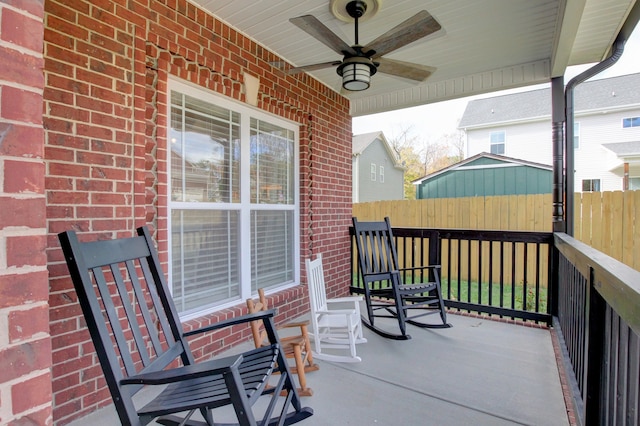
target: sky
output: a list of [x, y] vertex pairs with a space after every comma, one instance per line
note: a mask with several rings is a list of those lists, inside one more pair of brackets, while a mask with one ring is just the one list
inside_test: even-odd
[[[388, 140], [400, 135], [403, 130], [410, 129], [410, 134], [418, 137], [421, 142], [436, 142], [445, 135], [457, 132], [457, 124], [461, 118], [468, 102], [473, 99], [492, 97], [507, 93], [518, 91], [537, 89], [544, 86], [539, 85], [507, 91], [496, 92], [399, 110], [353, 118], [353, 134], [359, 134], [382, 131]], [[599, 74], [594, 79], [606, 78], [640, 72], [640, 24], [625, 44], [623, 55], [615, 65]], [[592, 66], [593, 64], [580, 66], [570, 67], [565, 75], [565, 84], [572, 78]]]

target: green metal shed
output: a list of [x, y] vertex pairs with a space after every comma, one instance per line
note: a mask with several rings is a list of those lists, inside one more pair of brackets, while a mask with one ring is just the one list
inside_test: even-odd
[[479, 196], [512, 195], [551, 193], [552, 187], [552, 166], [488, 153], [481, 153], [453, 165], [413, 181], [416, 186], [416, 199], [470, 197]]

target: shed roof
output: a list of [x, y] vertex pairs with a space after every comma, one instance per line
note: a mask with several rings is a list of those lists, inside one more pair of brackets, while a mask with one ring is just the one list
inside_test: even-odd
[[523, 160], [505, 156], [483, 152], [468, 158], [449, 166], [412, 181], [413, 185], [418, 185], [427, 180], [429, 180], [443, 173], [457, 169], [461, 169], [482, 158], [495, 160], [497, 164], [501, 163], [511, 165], [528, 166], [551, 171], [553, 170], [552, 166], [544, 164]]

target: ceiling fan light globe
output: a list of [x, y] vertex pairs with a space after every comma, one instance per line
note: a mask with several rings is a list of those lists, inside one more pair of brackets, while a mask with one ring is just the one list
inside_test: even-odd
[[342, 76], [342, 86], [345, 90], [354, 91], [360, 91], [368, 89], [370, 85], [371, 75], [371, 70], [369, 65], [364, 63], [345, 63], [340, 68], [339, 74]]

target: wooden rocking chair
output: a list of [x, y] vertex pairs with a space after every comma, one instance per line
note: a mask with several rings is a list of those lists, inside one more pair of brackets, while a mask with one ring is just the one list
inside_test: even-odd
[[[232, 405], [239, 425], [293, 424], [314, 414], [310, 408], [302, 407], [283, 354], [273, 322], [274, 311], [234, 318], [197, 330], [184, 332], [164, 278], [156, 251], [147, 228], [138, 228], [138, 237], [80, 243], [73, 230], [58, 235], [82, 310], [121, 423], [125, 425], [145, 425], [155, 420], [161, 424], [214, 425], [214, 412], [219, 415], [217, 408]], [[238, 355], [195, 363], [187, 340], [189, 336], [259, 320], [263, 322], [269, 338], [269, 345]], [[160, 393], [144, 406], [135, 403], [133, 397], [144, 387], [157, 389]], [[252, 408], [262, 395], [271, 399], [258, 410]], [[277, 384], [268, 387], [267, 382], [275, 370], [280, 373]], [[196, 411], [201, 414], [204, 421], [191, 418]], [[256, 423], [256, 414], [262, 414], [262, 418]]]
[[[291, 323], [280, 326], [279, 329], [299, 329], [299, 333], [287, 334], [280, 335], [280, 342], [286, 358], [290, 359], [294, 359], [295, 365], [289, 367], [292, 373], [297, 375], [299, 380], [300, 386], [297, 390], [300, 396], [313, 396], [313, 390], [307, 386], [306, 377], [306, 372], [315, 371], [319, 369], [318, 365], [314, 363], [307, 329], [308, 323], [307, 321]], [[260, 321], [252, 321], [251, 325], [254, 344], [258, 348], [269, 344], [267, 332]], [[246, 299], [249, 314], [267, 311], [268, 307], [265, 295], [262, 288], [258, 290], [259, 300]]]
[[[378, 334], [388, 338], [403, 340], [412, 338], [406, 332], [406, 323], [425, 328], [443, 328], [450, 327], [446, 320], [446, 308], [442, 297], [439, 273], [440, 264], [433, 264], [411, 268], [400, 268], [392, 228], [388, 217], [382, 222], [359, 222], [356, 217], [352, 218], [358, 255], [358, 263], [363, 283], [363, 287], [351, 286], [351, 292], [364, 294], [367, 310], [367, 318], [363, 318], [364, 325]], [[391, 317], [397, 319], [401, 334], [391, 333], [375, 325], [375, 317]], [[414, 272], [428, 270], [427, 282], [412, 282], [405, 285], [402, 280], [404, 271], [408, 271], [414, 280], [419, 275]], [[438, 253], [439, 236], [434, 232], [429, 236], [430, 253]], [[439, 314], [442, 324], [426, 323], [415, 319], [432, 314]], [[431, 262], [434, 256], [430, 256]]]

